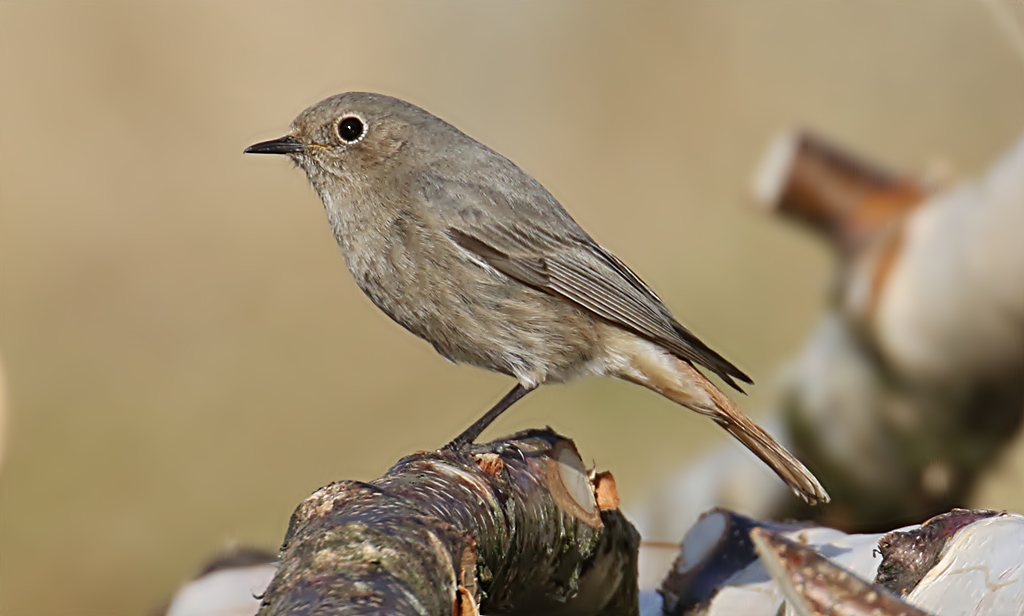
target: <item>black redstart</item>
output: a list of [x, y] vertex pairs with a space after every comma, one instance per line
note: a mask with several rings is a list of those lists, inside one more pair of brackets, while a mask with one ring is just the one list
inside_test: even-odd
[[502, 400], [448, 446], [457, 447], [473, 441], [488, 424], [520, 398], [541, 384], [565, 382], [586, 375], [612, 376], [637, 383], [717, 422], [774, 470], [799, 496], [811, 503], [829, 501], [823, 487], [800, 462], [743, 413], [694, 366], [703, 366], [737, 389], [736, 379], [750, 384], [752, 380], [682, 326], [656, 294], [618, 258], [594, 241], [539, 182], [502, 156], [437, 117], [409, 103], [384, 95], [353, 92], [330, 97], [300, 113], [287, 136], [247, 147], [246, 153], [285, 154], [304, 170], [323, 202], [334, 236], [359, 287], [389, 317], [430, 344], [444, 357], [513, 376], [519, 382]]

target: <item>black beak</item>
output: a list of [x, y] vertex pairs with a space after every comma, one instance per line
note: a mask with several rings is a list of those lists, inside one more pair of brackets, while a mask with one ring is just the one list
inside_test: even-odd
[[244, 153], [253, 154], [289, 154], [304, 151], [305, 145], [290, 135], [276, 139], [262, 142], [251, 145], [244, 150]]

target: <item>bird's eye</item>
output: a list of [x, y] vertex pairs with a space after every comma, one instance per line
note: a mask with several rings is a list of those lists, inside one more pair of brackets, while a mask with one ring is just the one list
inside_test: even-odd
[[345, 143], [354, 143], [360, 140], [363, 136], [365, 132], [365, 128], [364, 124], [360, 118], [353, 116], [347, 116], [338, 123], [337, 130], [339, 136]]

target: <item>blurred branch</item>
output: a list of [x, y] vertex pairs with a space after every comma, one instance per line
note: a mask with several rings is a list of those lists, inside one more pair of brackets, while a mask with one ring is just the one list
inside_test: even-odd
[[772, 143], [755, 177], [754, 194], [755, 203], [803, 224], [822, 234], [844, 254], [852, 253], [869, 241], [885, 226], [917, 205], [924, 197], [923, 189], [912, 179], [898, 175], [853, 154], [819, 136], [805, 132], [782, 134]]
[[[829, 309], [785, 372], [775, 415], [779, 420], [773, 434], [811, 468], [833, 495], [833, 504], [823, 508], [803, 508], [786, 499], [784, 492], [757, 479], [757, 469], [745, 457], [727, 449], [714, 452], [681, 473], [633, 512], [645, 539], [656, 540], [679, 536], [706, 507], [724, 504], [762, 518], [812, 519], [848, 530], [881, 530], [897, 523], [910, 523], [966, 504], [980, 476], [992, 465], [1024, 423], [1024, 205], [1024, 139], [977, 179], [928, 195], [925, 183], [888, 171], [815, 135], [804, 133], [783, 136], [774, 143], [757, 175], [755, 193], [762, 206], [816, 230], [840, 255]], [[641, 571], [657, 571], [655, 555], [641, 559]]]
[[588, 474], [572, 442], [549, 431], [527, 431], [461, 452], [440, 451], [419, 453], [402, 459], [381, 478], [368, 483], [348, 481], [331, 484], [310, 496], [293, 514], [281, 553], [280, 570], [265, 594], [260, 615], [357, 614], [475, 615], [481, 612], [493, 614], [638, 614], [636, 563], [639, 536], [618, 510], [613, 478], [607, 474]]
[[[1018, 236], [1024, 225], [1024, 144], [1023, 140], [980, 179], [925, 198], [923, 192], [897, 206], [877, 208], [887, 190], [864, 196], [842, 220], [872, 220], [870, 225], [854, 224], [860, 241], [850, 245], [838, 274], [838, 289], [832, 313], [827, 316], [791, 372], [782, 401], [797, 450], [826, 476], [830, 489], [844, 493], [823, 519], [846, 528], [871, 528], [897, 520], [910, 521], [964, 505], [977, 478], [1015, 434], [1024, 419], [1024, 243]], [[788, 513], [817, 515], [802, 509]], [[833, 194], [821, 192], [822, 201]]]
[[982, 510], [953, 510], [917, 526], [886, 533], [853, 535], [810, 524], [782, 524], [755, 520], [721, 508], [708, 512], [688, 531], [678, 550], [678, 555], [660, 589], [666, 616], [733, 616], [778, 616], [788, 604], [787, 614], [835, 616], [922, 616], [932, 613], [955, 616], [1016, 613], [1024, 602], [1024, 554], [1019, 550], [1024, 541], [1024, 515]]

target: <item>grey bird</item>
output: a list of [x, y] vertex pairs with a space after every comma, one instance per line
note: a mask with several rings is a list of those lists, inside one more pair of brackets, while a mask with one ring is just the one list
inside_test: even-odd
[[515, 377], [518, 383], [503, 399], [447, 447], [456, 448], [470, 443], [507, 408], [541, 384], [566, 382], [587, 375], [612, 376], [637, 383], [715, 421], [768, 465], [807, 503], [827, 502], [830, 498], [815, 477], [791, 454], [748, 418], [694, 366], [702, 366], [739, 390], [736, 381], [753, 382], [679, 323], [656, 293], [618, 258], [590, 237], [540, 183], [509, 160], [439, 118], [408, 102], [379, 94], [352, 92], [327, 98], [300, 113], [287, 136], [247, 147], [246, 153], [286, 155], [304, 171], [323, 202], [334, 236], [359, 287], [389, 317], [433, 346], [443, 357]]

